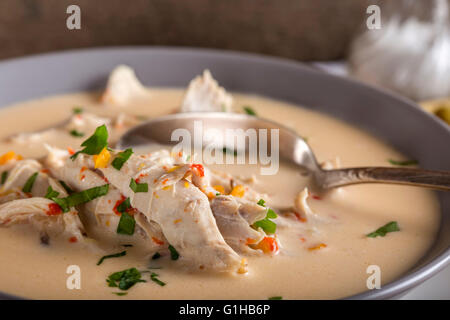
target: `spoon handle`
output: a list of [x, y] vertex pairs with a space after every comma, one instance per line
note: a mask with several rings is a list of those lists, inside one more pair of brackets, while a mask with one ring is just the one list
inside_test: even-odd
[[325, 189], [360, 183], [381, 183], [398, 184], [424, 187], [446, 191], [450, 191], [450, 172], [444, 171], [436, 171], [420, 169], [410, 168], [382, 167], [361, 167], [359, 168], [350, 168], [330, 170], [322, 170], [319, 176], [319, 184]]

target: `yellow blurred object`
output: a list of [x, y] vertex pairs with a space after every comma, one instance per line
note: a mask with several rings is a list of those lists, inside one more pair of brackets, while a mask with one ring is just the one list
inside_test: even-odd
[[219, 185], [217, 185], [213, 186], [214, 189], [221, 194], [225, 194], [225, 190], [223, 186]]
[[434, 100], [421, 102], [420, 104], [423, 108], [426, 111], [435, 115], [450, 125], [450, 98], [442, 98], [444, 99], [440, 99]]
[[16, 155], [14, 151], [10, 151], [0, 156], [0, 165], [3, 165], [12, 160], [22, 160], [23, 158], [22, 156], [18, 155]]
[[111, 156], [109, 152], [106, 147], [97, 155], [94, 155], [93, 159], [95, 164], [95, 168], [105, 168], [107, 165]]
[[242, 198], [244, 196], [245, 192], [245, 188], [241, 185], [236, 185], [232, 190], [230, 194], [231, 195], [233, 196]]

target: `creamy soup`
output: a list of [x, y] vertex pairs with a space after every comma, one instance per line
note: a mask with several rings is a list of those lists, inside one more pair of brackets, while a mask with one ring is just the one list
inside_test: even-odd
[[[217, 198], [223, 197], [227, 201], [234, 197], [244, 202], [241, 192], [253, 192], [266, 201], [264, 210], [273, 209], [279, 217], [270, 219], [276, 226], [276, 233], [267, 231], [260, 243], [245, 243], [249, 250], [242, 250], [242, 244], [230, 243], [220, 221], [216, 220], [232, 252], [241, 259], [239, 269], [215, 270], [215, 264], [209, 269], [184, 259], [182, 247], [174, 251], [181, 257], [174, 261], [167, 240], [159, 239], [149, 247], [139, 243], [156, 240], [102, 230], [109, 222], [108, 218], [95, 223], [89, 218], [88, 205], [72, 208], [67, 213], [55, 212], [61, 215], [79, 214], [84, 231], [75, 237], [65, 232], [45, 231], [45, 225], [32, 223], [33, 215], [14, 224], [4, 219], [0, 232], [0, 291], [29, 298], [62, 299], [266, 299], [273, 297], [288, 299], [317, 299], [342, 298], [367, 290], [368, 266], [375, 265], [381, 269], [381, 285], [394, 280], [409, 270], [426, 252], [434, 240], [439, 224], [440, 210], [437, 198], [431, 191], [419, 188], [387, 185], [359, 185], [336, 189], [324, 194], [305, 193], [308, 182], [299, 169], [282, 162], [277, 175], [265, 176], [259, 174], [258, 165], [231, 165], [209, 166], [208, 170], [224, 172], [233, 177], [234, 185], [217, 187], [218, 192], [208, 198], [216, 219], [221, 208]], [[121, 106], [100, 102], [100, 94], [83, 93], [43, 98], [0, 110], [0, 153], [15, 151], [9, 157], [18, 163], [22, 161], [18, 157], [37, 159], [43, 164], [41, 175], [53, 176], [55, 171], [46, 169], [45, 160], [49, 152], [45, 144], [65, 150], [81, 151], [80, 144], [94, 133], [61, 127], [68, 118], [90, 114], [109, 119], [125, 114], [132, 119], [111, 123], [108, 128], [111, 139], [116, 140], [126, 129], [142, 121], [143, 117], [151, 118], [177, 111], [185, 94], [184, 90], [170, 89], [149, 89], [145, 95]], [[388, 159], [406, 159], [401, 154], [380, 140], [354, 127], [322, 114], [286, 103], [252, 95], [234, 94], [232, 111], [243, 112], [243, 106], [250, 106], [259, 116], [271, 119], [293, 129], [306, 138], [320, 161], [331, 167], [372, 166], [390, 166]], [[126, 290], [108, 286], [107, 279], [111, 274], [134, 267], [141, 272], [141, 280]], [[81, 288], [68, 289], [68, 266], [79, 266]], [[400, 230], [375, 237], [366, 235], [394, 220]], [[123, 252], [127, 255], [105, 259], [100, 265], [96, 264], [102, 256]], [[194, 185], [195, 170], [191, 177], [183, 177], [185, 184]], [[92, 155], [80, 154], [74, 162], [85, 158], [91, 161]], [[104, 168], [105, 181], [115, 184]], [[209, 250], [205, 245], [190, 249], [200, 251]], [[45, 130], [36, 136], [21, 133]], [[0, 160], [3, 166], [8, 166], [8, 156]], [[244, 190], [236, 189], [237, 181], [242, 181]], [[257, 224], [250, 227], [264, 233]], [[6, 198], [8, 190], [2, 189], [2, 196]], [[3, 206], [10, 202], [2, 200], [0, 220]], [[64, 128], [49, 132], [49, 127]], [[99, 170], [88, 168], [94, 175]], [[271, 242], [262, 244], [266, 236]], [[71, 189], [80, 189], [68, 182]], [[180, 233], [194, 231], [181, 229]], [[305, 202], [301, 203], [302, 191]]]

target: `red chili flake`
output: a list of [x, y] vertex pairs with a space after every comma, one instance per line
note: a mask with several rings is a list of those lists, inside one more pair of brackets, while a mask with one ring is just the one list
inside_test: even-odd
[[58, 204], [54, 203], [50, 203], [48, 206], [49, 209], [46, 212], [47, 215], [49, 216], [53, 216], [58, 215], [62, 213], [62, 209], [61, 208]]
[[312, 195], [312, 198], [316, 200], [321, 200], [322, 198], [321, 197], [316, 195]]
[[193, 164], [189, 166], [191, 167], [194, 171], [198, 172], [197, 173], [200, 177], [204, 177], [204, 168], [202, 164]]
[[115, 214], [120, 216], [121, 214], [122, 213], [117, 210], [117, 209], [119, 205], [123, 203], [126, 199], [127, 198], [122, 195], [121, 194], [121, 199], [117, 200], [113, 208], [113, 210]]
[[49, 169], [43, 169], [42, 168], [41, 173], [45, 173], [46, 174], [50, 172]]
[[159, 245], [163, 245], [164, 243], [165, 242], [155, 237], [152, 237], [152, 239], [155, 243]]
[[105, 177], [103, 177], [103, 180], [107, 183], [109, 183], [109, 180]]
[[75, 243], [79, 240], [75, 237], [76, 236], [69, 238], [69, 242], [74, 243]]
[[162, 184], [166, 184], [167, 183], [169, 179], [167, 178], [163, 180], [162, 183]]
[[75, 152], [72, 148], [68, 147], [67, 149], [70, 155], [74, 155], [75, 153]]
[[80, 174], [81, 173], [87, 170], [87, 167], [83, 166], [80, 170]]
[[306, 217], [302, 217], [298, 212], [294, 212], [295, 217], [301, 222], [307, 222], [307, 218]]
[[84, 180], [85, 179], [85, 175], [82, 175], [80, 178], [80, 180]]

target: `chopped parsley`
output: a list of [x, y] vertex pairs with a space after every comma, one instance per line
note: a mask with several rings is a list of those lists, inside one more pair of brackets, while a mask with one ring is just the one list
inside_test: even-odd
[[58, 191], [52, 190], [54, 189], [50, 186], [49, 186], [46, 193], [45, 198], [50, 199], [58, 197], [60, 193]]
[[120, 170], [124, 164], [130, 157], [133, 153], [133, 149], [129, 148], [124, 151], [119, 153], [115, 159], [113, 160], [112, 165], [115, 169]]
[[374, 238], [379, 236], [384, 237], [387, 233], [392, 232], [400, 231], [400, 229], [397, 222], [396, 221], [392, 221], [379, 228], [377, 230], [366, 235], [368, 237]]
[[268, 300], [282, 300], [283, 299], [282, 296], [272, 296], [274, 297], [269, 297]]
[[97, 262], [97, 266], [98, 265], [102, 264], [105, 259], [121, 257], [126, 255], [126, 251], [124, 251], [114, 254], [104, 256]]
[[122, 203], [121, 202], [117, 208], [117, 211], [121, 213], [125, 212], [131, 208], [130, 198], [128, 196]]
[[140, 271], [135, 268], [131, 268], [122, 271], [116, 272], [108, 276], [106, 280], [109, 287], [117, 287], [122, 290], [127, 290], [133, 286], [137, 283], [142, 282], [147, 282], [141, 278], [142, 276]]
[[179, 256], [179, 254], [175, 248], [171, 245], [169, 245], [168, 248], [170, 252], [171, 258], [173, 260], [178, 260]]
[[133, 216], [132, 216], [125, 211], [121, 214], [121, 215], [117, 229], [117, 233], [120, 234], [129, 235], [133, 235], [135, 230], [135, 226], [136, 222]]
[[58, 198], [54, 197], [50, 199], [58, 204], [61, 208], [63, 212], [68, 212], [70, 208], [90, 201], [94, 199], [107, 194], [109, 189], [109, 184], [102, 185], [104, 186], [95, 187], [76, 193], [74, 193], [64, 198]]
[[[268, 207], [266, 216], [264, 219], [257, 221], [253, 223], [253, 227], [258, 228], [262, 228], [265, 233], [269, 234], [274, 234], [276, 231], [276, 223], [270, 220], [271, 219], [277, 218], [277, 214], [270, 208], [269, 209]], [[256, 203], [262, 207], [266, 207], [265, 202], [265, 200], [261, 199]]]
[[1, 175], [1, 184], [3, 185], [6, 181], [9, 173], [7, 172], [9, 171], [3, 171]]
[[72, 136], [77, 137], [83, 137], [84, 135], [84, 133], [78, 131], [74, 129], [75, 130], [72, 130], [69, 132]]
[[243, 108], [246, 114], [254, 116], [258, 115], [257, 114], [250, 106], [244, 106]]
[[159, 275], [153, 272], [152, 272], [150, 276], [150, 279], [154, 282], [161, 286], [165, 286], [167, 284], [163, 282], [157, 278]]
[[101, 126], [97, 127], [93, 135], [91, 136], [80, 145], [86, 147], [72, 155], [71, 158], [73, 160], [77, 158], [78, 154], [82, 153], [90, 155], [96, 155], [100, 153], [103, 149], [107, 147], [108, 132], [105, 124]]
[[414, 160], [409, 160], [399, 161], [391, 159], [388, 159], [388, 162], [393, 165], [400, 166], [404, 166], [417, 165], [418, 163], [418, 161]]
[[151, 259], [154, 260], [159, 259], [161, 256], [162, 255], [158, 252], [156, 252], [152, 257]]
[[74, 192], [64, 181], [60, 180], [59, 182], [66, 191], [69, 194], [75, 193]]
[[83, 113], [83, 109], [80, 107], [74, 107], [73, 110], [72, 110], [74, 114], [79, 114]]
[[130, 187], [135, 193], [142, 192], [148, 192], [148, 184], [146, 183], [138, 183], [132, 178], [130, 182]]
[[34, 174], [29, 177], [24, 186], [22, 190], [25, 193], [30, 193], [32, 189], [36, 179], [38, 175], [38, 172], [35, 172]]

